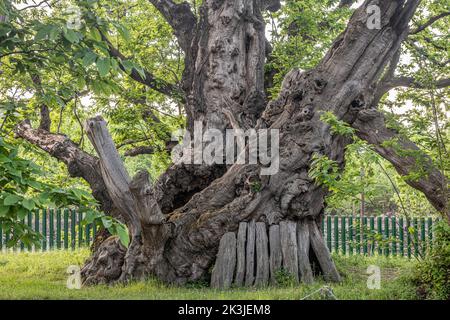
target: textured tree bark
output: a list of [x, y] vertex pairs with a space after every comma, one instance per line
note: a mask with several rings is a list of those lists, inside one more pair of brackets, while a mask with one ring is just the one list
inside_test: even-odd
[[[325, 207], [326, 189], [315, 184], [308, 174], [314, 153], [326, 156], [343, 168], [345, 164], [345, 147], [351, 142], [348, 138], [332, 134], [328, 125], [320, 120], [321, 113], [329, 111], [356, 128], [359, 136], [375, 146], [376, 151], [393, 163], [401, 174], [407, 174], [416, 163], [413, 158], [405, 158], [383, 145], [383, 141], [394, 136], [383, 126], [376, 129], [374, 119], [366, 116], [374, 113], [373, 104], [382, 73], [408, 33], [408, 24], [420, 0], [367, 1], [353, 14], [346, 29], [316, 68], [308, 71], [292, 70], [285, 78], [278, 98], [268, 103], [264, 93], [264, 66], [266, 54], [265, 26], [262, 17], [262, 10], [279, 10], [280, 0], [204, 0], [197, 20], [186, 3], [178, 4], [170, 0], [151, 1], [173, 27], [185, 55], [185, 69], [181, 86], [185, 96], [188, 127], [192, 133], [195, 121], [200, 121], [204, 128], [214, 128], [223, 132], [228, 128], [280, 129], [279, 154], [279, 172], [271, 176], [261, 175], [261, 164], [208, 165], [174, 165], [151, 186], [146, 173], [142, 172], [132, 179], [125, 170], [103, 119], [95, 118], [87, 122], [86, 131], [100, 158], [86, 154], [64, 136], [51, 134], [43, 130], [33, 130], [26, 122], [18, 127], [18, 135], [37, 145], [67, 164], [72, 175], [83, 177], [90, 183], [94, 193], [106, 212], [122, 218], [130, 229], [131, 245], [125, 249], [111, 237], [101, 245], [81, 272], [86, 283], [108, 283], [155, 276], [164, 281], [180, 284], [207, 278], [224, 234], [237, 231], [241, 222], [247, 222], [247, 271], [245, 283], [252, 286], [254, 279], [254, 252], [251, 262], [248, 256], [249, 246], [255, 250], [255, 222], [263, 222], [269, 226], [277, 224], [299, 226], [299, 232], [291, 235], [293, 242], [301, 241], [301, 257], [295, 250], [293, 260], [302, 259], [300, 268], [304, 282], [311, 282], [312, 272], [305, 257], [310, 246], [327, 280], [336, 281], [340, 279], [317, 227]], [[437, 170], [430, 168], [430, 175], [411, 182], [412, 186], [423, 191], [438, 210], [446, 210], [445, 193], [437, 192], [445, 178]], [[379, 4], [381, 11], [381, 29], [369, 29], [366, 24], [368, 16], [366, 9], [370, 4]], [[238, 283], [243, 283], [241, 265]], [[278, 261], [271, 261], [272, 272]], [[408, 142], [405, 147], [415, 148]]]

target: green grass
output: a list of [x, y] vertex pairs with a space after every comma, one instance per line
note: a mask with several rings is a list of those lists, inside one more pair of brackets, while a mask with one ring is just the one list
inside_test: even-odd
[[[343, 278], [342, 284], [327, 284], [320, 279], [314, 284], [310, 286], [300, 285], [288, 285], [263, 289], [245, 288], [233, 289], [225, 291], [214, 290], [204, 287], [193, 285], [183, 287], [169, 286], [154, 280], [133, 283], [127, 286], [106, 286], [84, 287], [79, 290], [66, 288], [67, 275], [66, 270], [69, 265], [81, 265], [90, 253], [86, 250], [71, 251], [58, 251], [43, 253], [16, 253], [0, 254], [0, 299], [301, 299], [324, 285], [329, 285], [338, 299], [386, 299], [390, 300], [401, 299], [416, 299], [416, 289], [408, 279], [407, 275], [414, 266], [413, 262], [403, 258], [369, 257], [354, 256], [352, 257], [334, 256], [335, 262]], [[382, 269], [381, 290], [369, 290], [366, 284], [368, 276], [365, 271], [369, 265], [377, 265]], [[310, 299], [323, 299], [319, 293], [310, 296]]]

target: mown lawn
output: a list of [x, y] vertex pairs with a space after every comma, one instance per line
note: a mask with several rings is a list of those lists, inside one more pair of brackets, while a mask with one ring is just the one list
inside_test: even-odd
[[[81, 265], [89, 254], [88, 250], [78, 250], [73, 252], [69, 251], [57, 251], [45, 253], [16, 253], [0, 254], [0, 299], [301, 299], [327, 284], [320, 280], [311, 286], [286, 284], [283, 286], [260, 289], [248, 288], [223, 291], [214, 290], [198, 285], [179, 287], [165, 285], [155, 280], [151, 280], [131, 284], [127, 286], [107, 286], [85, 287], [79, 290], [66, 288], [67, 275], [66, 270], [69, 265]], [[351, 257], [335, 256], [334, 258], [343, 278], [342, 284], [329, 284], [338, 299], [416, 299], [416, 289], [408, 279], [408, 274], [414, 266], [414, 262], [403, 258], [367, 257], [355, 256]], [[371, 290], [367, 288], [367, 277], [366, 270], [369, 265], [378, 265], [381, 269], [381, 290]], [[307, 299], [326, 299], [319, 293], [315, 293]]]

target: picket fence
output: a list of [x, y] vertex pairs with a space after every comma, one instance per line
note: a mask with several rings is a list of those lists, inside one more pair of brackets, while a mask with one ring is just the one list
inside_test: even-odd
[[[409, 257], [426, 255], [427, 250], [433, 245], [433, 225], [436, 221], [431, 218], [416, 218], [379, 216], [375, 217], [333, 216], [327, 214], [322, 220], [321, 226], [323, 236], [330, 251], [346, 255], [352, 255], [356, 254], [367, 255], [382, 254], [388, 256], [402, 256]], [[30, 228], [42, 234], [41, 245], [28, 247], [21, 243], [11, 248], [7, 246], [11, 239], [13, 230], [4, 230], [0, 224], [0, 250], [16, 252], [25, 251], [48, 251], [58, 249], [73, 249], [90, 246], [98, 231], [95, 225], [82, 223], [83, 214], [73, 209], [56, 210], [52, 209], [29, 212], [24, 221]]]

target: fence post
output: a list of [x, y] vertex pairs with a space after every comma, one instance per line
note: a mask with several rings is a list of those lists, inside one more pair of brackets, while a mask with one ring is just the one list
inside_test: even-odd
[[[21, 240], [20, 243], [20, 250], [21, 252], [24, 251], [25, 247], [23, 242]], [[25, 224], [25, 218], [23, 218], [22, 220], [21, 218], [21, 222], [24, 226]], [[14, 251], [14, 248], [13, 249]]]
[[392, 254], [395, 256], [397, 256], [397, 230], [396, 217], [392, 217], [391, 219], [392, 231], [393, 242], [392, 243]]
[[365, 257], [368, 253], [368, 242], [367, 233], [368, 219], [367, 217], [363, 217], [362, 231], [363, 239], [363, 250]]
[[43, 238], [42, 247], [42, 251], [46, 251], [47, 249], [47, 209], [43, 209], [42, 212], [42, 232]]
[[71, 249], [74, 250], [75, 250], [76, 242], [76, 214], [75, 209], [72, 209], [71, 212], [71, 221], [70, 219], [71, 225], [71, 245]]
[[432, 218], [428, 218], [428, 226], [427, 224], [428, 230], [428, 250], [430, 250], [431, 249], [433, 244], [432, 245], [433, 239], [433, 222]]
[[8, 243], [10, 239], [10, 234], [11, 230], [9, 229], [5, 229], [5, 244], [7, 251], [8, 249]]
[[52, 250], [54, 249], [54, 209], [50, 209], [49, 220], [49, 249]]
[[341, 231], [342, 247], [342, 251], [343, 255], [346, 255], [346, 218], [347, 217], [343, 216], [341, 218]]
[[57, 214], [56, 218], [57, 224], [57, 230], [56, 228], [57, 233], [56, 238], [57, 236], [57, 249], [61, 249], [62, 240], [61, 235], [61, 209], [57, 209]]
[[372, 217], [370, 217], [370, 230], [371, 242], [370, 255], [372, 256], [374, 255], [375, 241], [375, 236], [374, 238], [375, 232], [375, 219], [372, 215]]
[[334, 218], [334, 238], [335, 252], [338, 253], [339, 253], [339, 218], [340, 217], [336, 216]]
[[385, 251], [385, 255], [386, 257], [389, 256], [390, 249], [389, 248], [390, 243], [389, 226], [389, 218], [385, 216], [384, 219], [385, 230], [384, 230], [386, 241]]
[[82, 222], [82, 214], [80, 211], [78, 214], [78, 219], [77, 223], [78, 227], [78, 241], [79, 247], [82, 247], [83, 245], [83, 233]]
[[68, 209], [64, 209], [64, 238], [63, 236], [64, 242], [64, 249], [68, 249], [68, 215]]
[[354, 230], [353, 221], [353, 216], [350, 216], [349, 219], [349, 254], [352, 255], [353, 255], [353, 234]]
[[413, 218], [414, 234], [414, 251], [416, 258], [419, 254], [419, 238], [418, 233], [419, 235], [418, 228], [418, 220], [417, 218]]
[[[379, 239], [383, 237], [382, 226], [382, 217], [378, 216], [377, 219], [377, 235]], [[379, 256], [380, 255], [382, 255], [382, 241], [377, 241], [377, 247]]]
[[328, 216], [327, 219], [327, 245], [330, 252], [332, 251], [331, 232], [331, 216]]
[[401, 256], [404, 257], [404, 226], [403, 217], [400, 217], [399, 220], [399, 234], [400, 248], [399, 248]]
[[356, 254], [359, 255], [361, 254], [361, 245], [362, 241], [361, 226], [361, 221], [360, 217], [356, 217], [355, 219], [356, 225], [355, 232], [356, 230], [355, 238], [357, 242], [356, 243]]
[[407, 254], [408, 258], [411, 258], [411, 232], [410, 234], [411, 221], [409, 217], [406, 218], [407, 237]]
[[89, 225], [86, 225], [85, 234], [86, 232], [86, 245], [89, 246], [90, 242], [90, 234], [91, 224], [87, 224]]
[[421, 229], [421, 248], [422, 256], [425, 256], [426, 252], [426, 242], [425, 225], [425, 219], [423, 218], [420, 219]]

